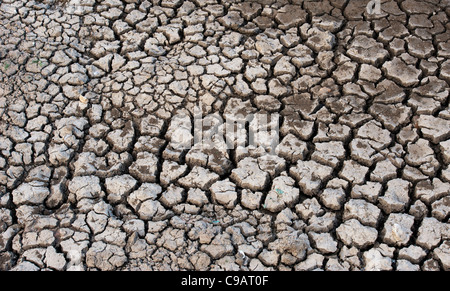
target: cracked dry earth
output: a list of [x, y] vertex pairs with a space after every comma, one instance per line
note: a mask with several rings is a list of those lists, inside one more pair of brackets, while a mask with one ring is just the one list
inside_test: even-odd
[[[367, 14], [368, 0], [284, 0], [232, 1], [210, 0], [45, 0], [39, 1], [1, 0], [0, 7], [0, 270], [430, 270], [450, 270], [450, 121], [449, 98], [450, 68], [450, 0], [381, 0], [381, 13]], [[178, 129], [193, 131], [195, 107], [201, 103], [202, 116], [210, 119], [203, 131], [211, 130], [219, 119], [254, 116], [229, 137], [234, 144], [248, 139], [248, 131], [259, 127], [254, 121], [271, 115], [270, 125], [279, 128], [279, 143], [271, 148], [264, 143], [226, 149], [220, 139], [209, 149], [201, 143], [184, 150], [176, 147]], [[262, 135], [261, 141], [273, 141], [273, 135]]]

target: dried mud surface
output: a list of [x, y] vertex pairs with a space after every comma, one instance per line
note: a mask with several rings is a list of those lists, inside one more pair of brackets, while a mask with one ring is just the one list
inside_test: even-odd
[[[38, 1], [2, 0], [0, 10], [0, 270], [414, 270], [450, 270], [450, 119], [449, 100], [450, 68], [450, 0], [381, 0], [381, 13], [370, 14], [365, 10], [369, 0], [282, 0], [232, 1], [210, 0], [44, 0]], [[193, 133], [195, 109], [200, 104], [204, 120], [202, 133], [212, 136], [213, 144], [197, 143], [189, 149], [179, 149], [180, 135]], [[274, 137], [262, 131], [259, 146], [248, 146], [248, 131], [264, 129], [257, 121], [268, 116], [270, 125], [278, 129], [279, 143], [273, 145]], [[228, 149], [223, 139], [216, 138], [224, 129], [217, 120], [237, 119], [250, 116], [234, 134], [226, 134], [233, 146], [243, 142], [245, 146]]]

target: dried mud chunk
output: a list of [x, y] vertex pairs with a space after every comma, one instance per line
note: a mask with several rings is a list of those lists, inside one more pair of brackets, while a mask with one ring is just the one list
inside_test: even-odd
[[448, 225], [442, 223], [437, 220], [438, 219], [426, 217], [423, 220], [418, 230], [418, 236], [416, 240], [416, 244], [426, 249], [430, 250], [435, 247], [439, 245], [443, 237], [448, 237], [449, 230]]
[[[186, 155], [186, 163], [191, 166], [197, 166], [206, 167], [220, 175], [224, 175], [230, 171], [232, 167], [232, 163], [229, 159], [229, 155], [224, 142], [217, 142], [213, 144], [205, 142], [200, 142], [195, 144], [192, 148]], [[214, 139], [214, 135], [213, 137], [210, 139]]]
[[389, 146], [392, 141], [389, 130], [382, 129], [381, 124], [375, 121], [369, 121], [358, 129], [357, 133], [357, 137], [364, 139], [368, 139], [370, 146], [379, 151]]
[[105, 157], [96, 157], [95, 153], [89, 152], [82, 152], [78, 157], [78, 158], [74, 163], [74, 167], [75, 171], [74, 176], [92, 175], [96, 175], [100, 177], [109, 177], [120, 174], [125, 166], [131, 163], [131, 155], [127, 152], [121, 153], [120, 155], [114, 152], [108, 152]]
[[107, 138], [108, 142], [112, 144], [113, 148], [113, 150], [120, 153], [121, 152], [127, 151], [131, 148], [133, 140], [135, 136], [135, 132], [132, 121], [128, 121], [125, 125], [123, 129], [118, 129], [111, 132], [107, 135]]
[[399, 251], [399, 259], [405, 259], [415, 264], [419, 263], [425, 258], [427, 254], [422, 248], [417, 246], [412, 245], [404, 248]]
[[414, 36], [409, 36], [411, 37], [406, 38], [409, 53], [414, 56], [422, 59], [426, 59], [430, 57], [430, 56], [434, 54], [435, 50], [433, 45], [432, 42], [424, 41], [419, 38]]
[[317, 233], [328, 232], [335, 228], [336, 221], [336, 215], [333, 213], [329, 212], [320, 217], [314, 216], [308, 221], [308, 225], [305, 230], [308, 231], [312, 231]]
[[241, 193], [241, 205], [245, 207], [253, 210], [259, 208], [262, 200], [263, 193], [261, 192], [254, 192], [247, 189], [243, 189]]
[[360, 79], [363, 80], [371, 82], [376, 82], [380, 80], [382, 76], [382, 74], [381, 70], [373, 66], [366, 64], [362, 64], [360, 69], [359, 76]]
[[365, 270], [370, 271], [392, 271], [392, 262], [393, 262], [391, 258], [383, 255], [378, 249], [374, 248], [373, 248], [368, 251], [364, 252], [363, 257], [364, 264], [365, 266]]
[[165, 192], [163, 192], [161, 196], [160, 201], [164, 206], [169, 207], [173, 207], [183, 202], [185, 194], [184, 195], [185, 190], [172, 184], [168, 188]]
[[345, 158], [346, 151], [342, 142], [334, 141], [329, 141], [331, 142], [317, 143], [315, 145], [315, 150], [311, 157], [311, 159], [324, 164], [330, 166], [334, 168], [339, 164], [341, 160]]
[[314, 217], [319, 217], [323, 215], [325, 211], [324, 210], [319, 203], [316, 198], [310, 198], [312, 199], [307, 199], [300, 203], [295, 206], [296, 212], [299, 216], [299, 217], [305, 221], [307, 221], [313, 218]]
[[409, 195], [409, 191], [412, 186], [410, 182], [400, 179], [395, 179], [387, 182], [387, 189], [384, 196], [380, 197], [379, 198], [380, 207], [387, 213], [397, 212], [401, 212], [405, 210], [410, 200]]
[[385, 43], [389, 43], [389, 49], [394, 55], [398, 55], [404, 52], [405, 41], [402, 39], [410, 34], [406, 26], [402, 23], [398, 21], [391, 21], [389, 27], [388, 27], [379, 33], [379, 40]]
[[216, 174], [204, 168], [195, 166], [188, 175], [178, 180], [179, 184], [184, 187], [195, 188], [199, 188], [206, 191], [210, 188], [212, 184], [219, 180], [219, 175]]
[[288, 95], [292, 92], [292, 88], [289, 86], [287, 86], [280, 81], [280, 79], [276, 78], [277, 79], [272, 79], [268, 82], [268, 86], [269, 94], [272, 95], [277, 98], [283, 97]]
[[291, 96], [285, 98], [284, 97], [282, 101], [286, 109], [285, 113], [290, 113], [296, 111], [300, 112], [302, 117], [307, 120], [315, 120], [310, 116], [316, 112], [320, 104], [317, 99], [311, 97], [311, 94], [307, 93], [303, 93], [301, 94], [295, 94]]
[[313, 254], [308, 255], [307, 259], [301, 262], [295, 266], [294, 270], [297, 271], [310, 271], [317, 270], [315, 271], [323, 270], [322, 268], [325, 257], [322, 255], [315, 253], [311, 253]]
[[382, 160], [378, 162], [377, 163], [375, 168], [372, 172], [370, 176], [371, 181], [382, 182], [388, 181], [397, 177], [397, 167], [391, 162], [392, 161], [388, 159], [386, 160]]
[[239, 3], [231, 7], [232, 9], [240, 11], [240, 12], [242, 16], [246, 21], [250, 21], [256, 17], [261, 11], [263, 6], [259, 3], [255, 2], [242, 2], [244, 3]]
[[384, 125], [387, 129], [391, 131], [395, 131], [409, 122], [410, 118], [412, 114], [412, 110], [408, 107], [404, 106], [400, 104], [391, 105], [377, 104], [373, 104], [369, 109], [369, 113], [371, 114]]
[[439, 118], [429, 115], [421, 115], [417, 121], [417, 125], [420, 129], [424, 137], [431, 140], [435, 144], [439, 143], [439, 142], [447, 140], [450, 136], [450, 120], [443, 119]]
[[435, 201], [432, 205], [432, 216], [436, 218], [441, 221], [444, 221], [449, 217], [450, 213], [450, 196], [446, 196], [439, 200]]
[[407, 0], [401, 3], [401, 7], [408, 13], [415, 14], [425, 14], [429, 15], [436, 11], [439, 8], [431, 3], [423, 3], [423, 5], [421, 5], [422, 1], [412, 0]]
[[347, 125], [339, 124], [331, 124], [319, 123], [317, 135], [314, 137], [313, 142], [323, 142], [336, 141], [340, 141], [344, 142], [349, 140], [351, 131], [349, 127]]
[[345, 161], [342, 169], [339, 174], [339, 178], [340, 177], [349, 181], [350, 182], [357, 184], [363, 184], [365, 181], [365, 177], [369, 169], [368, 167], [363, 166], [356, 162], [352, 160], [348, 161]]
[[284, 121], [280, 129], [280, 133], [285, 136], [289, 134], [292, 134], [303, 140], [307, 140], [311, 138], [313, 134], [314, 130], [314, 122], [310, 121], [303, 120], [298, 113], [287, 112], [289, 113], [284, 117]]
[[137, 184], [137, 182], [132, 176], [128, 175], [121, 175], [123, 176], [118, 176], [106, 179], [105, 182], [106, 190], [108, 194], [108, 201], [115, 204], [125, 201], [126, 196], [131, 193]]
[[409, 143], [413, 143], [417, 141], [419, 138], [417, 131], [418, 130], [411, 125], [409, 125], [407, 126], [402, 128], [398, 134], [397, 135], [397, 139], [400, 144], [405, 145]]
[[450, 184], [442, 182], [439, 178], [433, 178], [435, 179], [421, 181], [417, 184], [414, 190], [414, 197], [424, 202], [429, 205], [437, 200], [442, 198], [450, 194]]
[[406, 260], [401, 260], [401, 259], [397, 261], [397, 271], [420, 271], [420, 266], [412, 263]]
[[139, 207], [137, 211], [139, 215], [140, 218], [145, 221], [148, 220], [157, 221], [161, 221], [167, 219], [174, 214], [170, 211], [166, 210], [159, 201], [151, 200], [153, 199], [148, 199], [139, 204]]
[[268, 173], [272, 179], [278, 176], [283, 171], [284, 171], [286, 167], [286, 163], [284, 159], [279, 157], [275, 155], [269, 155], [271, 154], [267, 155], [263, 155], [257, 158], [260, 169]]
[[362, 224], [373, 227], [377, 227], [381, 214], [381, 210], [373, 204], [369, 203], [362, 199], [351, 199], [345, 204], [344, 209], [344, 213], [343, 218], [344, 220], [353, 219], [358, 219]]
[[212, 198], [220, 204], [224, 205], [227, 208], [232, 209], [236, 205], [238, 196], [235, 184], [231, 182], [228, 179], [223, 181], [219, 181], [213, 184], [210, 188]]
[[105, 195], [100, 185], [100, 179], [95, 176], [85, 176], [81, 177], [75, 177], [70, 181], [68, 185], [69, 195], [68, 199], [71, 203], [75, 203], [79, 202], [84, 199], [94, 199], [103, 197]]
[[387, 220], [384, 225], [381, 235], [383, 237], [383, 241], [390, 245], [399, 246], [405, 246], [409, 241], [413, 233], [412, 231], [412, 227], [414, 224], [414, 217], [407, 214], [394, 213], [390, 214]]
[[274, 68], [274, 76], [279, 76], [287, 74], [289, 74], [293, 76], [295, 76], [296, 72], [296, 69], [294, 65], [290, 62], [292, 58], [285, 56], [279, 59]]
[[408, 65], [399, 58], [393, 58], [395, 60], [384, 63], [382, 68], [385, 74], [401, 85], [407, 87], [412, 87], [417, 85], [422, 74], [422, 71], [417, 69], [413, 65]]
[[409, 165], [417, 167], [425, 174], [430, 176], [434, 176], [436, 172], [440, 167], [439, 161], [435, 158], [434, 152], [430, 145], [428, 141], [424, 139], [420, 139], [413, 143], [408, 144], [407, 149], [407, 155], [405, 156], [405, 160]]
[[164, 121], [156, 117], [152, 116], [146, 116], [141, 120], [139, 129], [141, 134], [143, 135], [147, 135], [151, 136], [156, 137], [160, 136], [164, 125]]
[[312, 28], [307, 31], [308, 38], [305, 44], [317, 53], [321, 51], [329, 51], [333, 49], [336, 43], [336, 39], [335, 35], [328, 31], [325, 31], [318, 28]]
[[162, 165], [162, 171], [160, 177], [160, 182], [162, 186], [168, 186], [182, 176], [186, 174], [188, 170], [188, 166], [186, 165], [181, 165], [175, 162], [169, 161], [164, 161]]
[[292, 134], [287, 134], [283, 139], [281, 143], [277, 146], [276, 151], [277, 154], [290, 162], [295, 163], [299, 160], [303, 160], [306, 155], [308, 151], [306, 142], [301, 141]]
[[345, 191], [341, 188], [325, 188], [323, 192], [319, 194], [320, 201], [322, 202], [324, 206], [333, 210], [340, 210], [345, 201], [346, 195]]
[[258, 16], [253, 21], [260, 29], [264, 29], [271, 28], [274, 24], [274, 20], [273, 22], [272, 18], [265, 16]]
[[375, 203], [381, 193], [382, 189], [382, 184], [374, 182], [368, 182], [362, 185], [355, 185], [352, 190], [351, 193], [351, 197], [354, 198], [363, 198], [372, 203]]
[[28, 231], [23, 233], [22, 238], [22, 246], [21, 246], [23, 250], [26, 250], [39, 247], [48, 247], [54, 244], [56, 239], [55, 236], [54, 230], [46, 229], [42, 229], [44, 230], [36, 231]]
[[345, 245], [350, 246], [354, 246], [358, 248], [364, 248], [370, 246], [374, 244], [378, 236], [378, 231], [374, 228], [362, 225], [357, 219], [352, 219], [345, 222], [339, 226], [336, 230], [336, 234], [338, 239], [342, 241]]
[[356, 73], [357, 65], [355, 62], [346, 62], [346, 63], [338, 65], [337, 69], [332, 73], [333, 78], [335, 79], [338, 84], [342, 85], [346, 83], [350, 82], [353, 80]]
[[437, 248], [433, 251], [434, 257], [441, 262], [445, 271], [449, 271], [450, 269], [450, 241], [446, 240]]
[[104, 242], [94, 242], [87, 252], [86, 255], [86, 263], [88, 267], [93, 268], [97, 268], [103, 271], [113, 271], [122, 266], [126, 263], [127, 259], [126, 255], [123, 249], [117, 246], [109, 244], [105, 244]]
[[273, 251], [263, 250], [259, 255], [258, 257], [263, 264], [267, 266], [277, 266], [279, 259], [280, 255], [275, 251]]
[[255, 98], [255, 104], [257, 108], [261, 110], [265, 110], [269, 112], [278, 112], [281, 106], [281, 104], [279, 100], [274, 97], [270, 95], [260, 95]]
[[272, 212], [277, 212], [282, 210], [286, 207], [292, 207], [298, 200], [300, 196], [300, 190], [294, 187], [295, 182], [292, 178], [285, 176], [281, 176], [273, 179], [272, 187], [271, 191], [267, 195], [263, 207], [268, 210]]
[[294, 177], [298, 182], [300, 189], [307, 195], [312, 196], [318, 193], [323, 184], [329, 179], [330, 179], [333, 171], [334, 170], [330, 167], [322, 165], [314, 161], [303, 161], [299, 160], [296, 166], [290, 168], [290, 175]]
[[234, 249], [232, 244], [230, 235], [227, 233], [225, 233], [216, 235], [209, 245], [201, 245], [200, 250], [206, 253], [213, 259], [219, 259], [227, 255], [231, 255], [233, 253]]
[[38, 205], [42, 204], [46, 198], [51, 194], [45, 183], [34, 181], [35, 182], [25, 183], [21, 185], [16, 189], [12, 193], [13, 200], [14, 204], [18, 206], [23, 204]]
[[154, 154], [146, 152], [138, 152], [136, 161], [130, 166], [129, 171], [130, 174], [138, 179], [142, 182], [156, 182], [157, 178], [158, 170], [158, 164], [159, 160]]
[[375, 94], [380, 93], [379, 95], [375, 96], [374, 101], [376, 103], [388, 104], [401, 103], [405, 99], [406, 95], [403, 88], [402, 88], [392, 81], [387, 79], [381, 81], [377, 87], [376, 90]]
[[230, 121], [246, 121], [249, 116], [250, 115], [256, 111], [256, 110], [252, 105], [250, 101], [251, 100], [244, 101], [240, 99], [236, 98], [230, 98], [228, 101], [224, 111], [224, 116], [227, 120], [230, 119]]
[[389, 55], [388, 51], [385, 50], [383, 44], [378, 42], [374, 39], [368, 37], [364, 35], [358, 35], [350, 44], [349, 48], [346, 53], [355, 60], [359, 62], [372, 64], [372, 65], [376, 66], [384, 61]]
[[243, 19], [238, 11], [229, 11], [226, 15], [218, 19], [219, 22], [224, 26], [231, 29], [237, 29], [244, 23], [244, 19]]
[[337, 250], [337, 246], [338, 244], [331, 235], [332, 234], [326, 233], [320, 233], [320, 234], [312, 232], [309, 236], [310, 236], [311, 240], [313, 246], [323, 254], [328, 254], [335, 253]]
[[313, 52], [310, 48], [304, 45], [300, 44], [293, 48], [289, 49], [287, 53], [288, 56], [292, 57], [292, 63], [299, 68], [306, 67], [314, 63]]
[[297, 26], [302, 24], [306, 21], [307, 15], [306, 11], [302, 10], [300, 6], [294, 5], [286, 5], [284, 6], [278, 10], [275, 16], [275, 20], [279, 23], [279, 28], [282, 29], [288, 29], [292, 27], [297, 27]]
[[282, 51], [283, 46], [282, 45], [278, 39], [273, 39], [264, 34], [261, 34], [256, 37], [257, 42], [256, 40], [255, 46], [256, 50], [263, 55], [268, 56], [273, 55], [277, 53]]
[[156, 199], [158, 194], [162, 193], [162, 189], [160, 185], [154, 184], [144, 183], [138, 189], [134, 191], [127, 197], [127, 201], [133, 208], [137, 210], [140, 203], [143, 201], [150, 199]]
[[190, 148], [192, 144], [193, 138], [191, 131], [192, 129], [192, 124], [190, 115], [186, 113], [182, 112], [178, 113], [171, 118], [171, 122], [164, 137], [171, 142], [170, 143], [174, 148], [179, 150], [184, 149]]
[[163, 139], [162, 139], [155, 137], [145, 136], [141, 136], [137, 141], [134, 146], [134, 150], [135, 152], [139, 152], [146, 151], [159, 156], [160, 155], [163, 148], [167, 142]]
[[346, 18], [350, 20], [363, 20], [363, 14], [365, 14], [368, 1], [352, 1], [347, 4], [343, 13]]
[[[307, 252], [310, 248], [310, 242], [308, 236], [304, 233], [299, 232], [301, 231], [285, 231], [277, 234], [277, 239], [269, 243], [268, 248], [270, 250], [275, 250], [283, 256], [287, 255], [293, 256], [293, 262], [290, 264], [295, 264], [296, 262], [305, 258]], [[281, 258], [283, 261], [283, 257]]]

